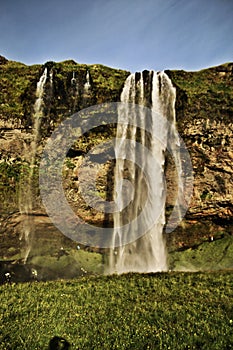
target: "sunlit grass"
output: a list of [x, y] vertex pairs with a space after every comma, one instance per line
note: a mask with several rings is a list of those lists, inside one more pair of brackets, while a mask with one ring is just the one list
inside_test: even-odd
[[56, 335], [64, 337], [72, 345], [72, 349], [209, 349], [231, 349], [233, 345], [232, 333], [233, 329], [233, 311], [232, 302], [233, 290], [232, 286], [233, 278], [232, 272], [220, 272], [216, 273], [168, 273], [143, 275], [135, 274], [81, 278], [76, 280], [12, 285], [5, 285], [0, 288], [1, 304], [0, 349], [47, 349], [49, 340]]

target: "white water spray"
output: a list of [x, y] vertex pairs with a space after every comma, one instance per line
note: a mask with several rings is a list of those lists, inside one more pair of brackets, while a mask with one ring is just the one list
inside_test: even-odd
[[[163, 72], [152, 72], [147, 72], [132, 74], [127, 78], [121, 97], [121, 102], [126, 103], [124, 107], [120, 106], [118, 115], [117, 138], [121, 140], [115, 145], [116, 158], [114, 192], [114, 200], [117, 204], [119, 212], [114, 213], [114, 231], [109, 260], [109, 267], [110, 273], [138, 272], [151, 272], [164, 271], [168, 270], [167, 261], [166, 245], [163, 235], [163, 229], [165, 222], [165, 211], [166, 189], [164, 179], [164, 173], [165, 153], [167, 146], [179, 142], [174, 138], [175, 132], [175, 90], [168, 76]], [[131, 222], [130, 231], [126, 233], [131, 237], [127, 245], [122, 244], [122, 227]], [[147, 222], [153, 220], [154, 225], [145, 232], [140, 232], [143, 228], [139, 221], [134, 219], [142, 215], [142, 222]], [[146, 113], [142, 109], [135, 109], [134, 104], [144, 105], [151, 107], [151, 114]], [[152, 154], [156, 162], [151, 162], [147, 152]], [[130, 139], [130, 147], [125, 147], [124, 141]], [[142, 145], [139, 154], [136, 146], [138, 142]], [[149, 203], [147, 210], [143, 210], [145, 203]], [[140, 161], [140, 170], [138, 164], [138, 157]], [[149, 127], [151, 135], [147, 131]]]

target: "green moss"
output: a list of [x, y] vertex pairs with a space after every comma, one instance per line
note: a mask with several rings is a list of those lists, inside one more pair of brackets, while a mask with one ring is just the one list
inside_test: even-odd
[[81, 250], [77, 251], [71, 250], [67, 250], [68, 256], [64, 255], [59, 258], [56, 256], [46, 255], [42, 252], [33, 256], [30, 255], [30, 264], [31, 264], [37, 267], [37, 269], [41, 270], [42, 272], [47, 270], [51, 275], [56, 276], [56, 275], [63, 276], [79, 276], [87, 273], [90, 274], [99, 274], [103, 272], [102, 259], [101, 255], [96, 253], [92, 253]]
[[212, 192], [211, 194], [208, 190], [204, 190], [200, 196], [200, 197], [202, 201], [209, 200], [212, 198]]
[[185, 250], [171, 253], [169, 257], [171, 267], [176, 270], [188, 270], [192, 271], [199, 270], [210, 270], [233, 269], [233, 262], [232, 258], [233, 254], [233, 236], [227, 235], [223, 236], [222, 232], [217, 232], [217, 234], [213, 236], [213, 241], [205, 242], [195, 247], [195, 246]]
[[66, 158], [65, 162], [65, 166], [69, 169], [73, 170], [76, 166], [72, 161], [70, 158]]

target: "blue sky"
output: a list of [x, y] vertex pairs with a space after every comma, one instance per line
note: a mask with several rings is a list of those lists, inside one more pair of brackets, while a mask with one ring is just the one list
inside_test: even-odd
[[195, 70], [220, 64], [226, 62], [233, 61], [233, 0], [65, 0], [0, 0], [0, 54], [12, 60], [20, 61], [28, 64], [43, 63], [49, 60], [60, 61], [71, 58], [80, 63], [99, 63], [118, 68], [126, 69], [132, 72], [144, 69], [176, 69]]

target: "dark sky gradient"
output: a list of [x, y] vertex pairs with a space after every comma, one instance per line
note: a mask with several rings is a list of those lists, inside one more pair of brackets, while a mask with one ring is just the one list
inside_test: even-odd
[[80, 63], [100, 63], [110, 66], [135, 71], [145, 69], [177, 69], [196, 70], [226, 62], [233, 61], [233, 0], [65, 0], [0, 0], [0, 54], [12, 60], [20, 61], [28, 64], [43, 63], [49, 60], [60, 61], [71, 58]]

